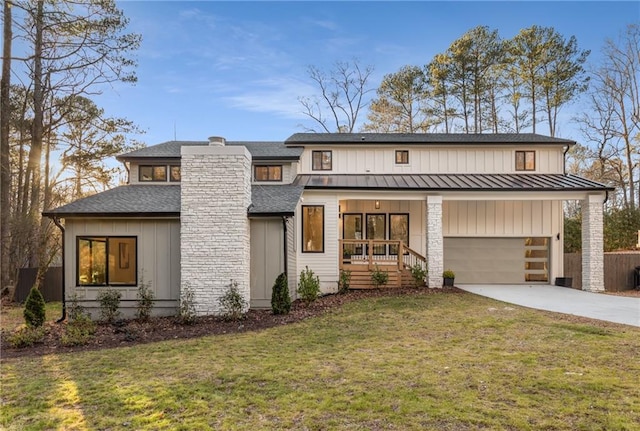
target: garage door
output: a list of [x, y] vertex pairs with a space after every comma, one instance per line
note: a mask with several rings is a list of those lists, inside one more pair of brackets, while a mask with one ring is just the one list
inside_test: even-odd
[[478, 284], [482, 283], [501, 284], [518, 284], [534, 282], [548, 282], [548, 243], [548, 238], [450, 238], [444, 238], [444, 263], [445, 269], [452, 269], [456, 275], [456, 283], [465, 284]]

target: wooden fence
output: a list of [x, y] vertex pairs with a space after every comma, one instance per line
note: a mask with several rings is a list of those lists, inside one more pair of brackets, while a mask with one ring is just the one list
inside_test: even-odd
[[[634, 277], [635, 268], [640, 266], [640, 252], [636, 251], [630, 251], [628, 252], [612, 252], [604, 253], [604, 287], [606, 291], [619, 291], [628, 290], [636, 288]], [[578, 289], [582, 289], [582, 268], [581, 253], [564, 254], [564, 273], [565, 277], [572, 277], [572, 287]]]
[[[41, 292], [46, 302], [61, 301], [62, 299], [62, 267], [49, 267], [46, 273]], [[19, 272], [18, 282], [14, 294], [14, 301], [19, 302], [24, 302], [28, 295], [30, 290], [35, 282], [38, 270], [38, 268], [22, 268]]]

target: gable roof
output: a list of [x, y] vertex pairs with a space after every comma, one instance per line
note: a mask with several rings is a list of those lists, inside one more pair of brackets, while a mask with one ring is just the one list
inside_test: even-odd
[[[164, 185], [143, 185], [135, 184], [120, 186], [73, 202], [54, 209], [43, 212], [43, 216], [67, 218], [74, 217], [179, 217], [181, 208], [180, 184]], [[290, 216], [294, 214], [296, 206], [304, 188], [300, 186], [290, 185], [252, 185], [252, 204], [247, 210], [249, 216]]]
[[575, 145], [575, 141], [530, 133], [514, 134], [475, 134], [453, 133], [296, 133], [285, 140], [285, 145], [312, 145], [345, 144], [375, 145], [394, 144], [415, 145], [419, 144], [426, 145], [503, 145], [526, 144], [561, 145]]
[[615, 189], [577, 176], [558, 174], [392, 174], [388, 175], [352, 174], [317, 175], [301, 174], [295, 179], [294, 184], [302, 186], [306, 189], [378, 190], [418, 190], [441, 191], [611, 191]]
[[[304, 148], [299, 147], [285, 146], [284, 142], [276, 141], [227, 141], [225, 145], [232, 146], [245, 146], [251, 154], [253, 160], [299, 160]], [[142, 159], [147, 160], [151, 158], [181, 158], [181, 146], [205, 146], [209, 145], [208, 141], [170, 141], [143, 148], [117, 156], [116, 158], [121, 161], [138, 160]]]

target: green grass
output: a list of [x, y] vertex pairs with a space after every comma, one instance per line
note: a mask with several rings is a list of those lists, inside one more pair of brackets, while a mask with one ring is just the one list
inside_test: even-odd
[[[12, 305], [2, 306], [0, 313], [0, 328], [6, 330], [12, 330], [21, 325], [26, 324], [23, 316], [24, 306], [23, 304], [10, 304]], [[62, 309], [62, 302], [48, 302], [46, 305], [46, 321], [55, 321], [61, 317]]]
[[159, 430], [250, 429], [369, 430], [373, 429], [502, 430], [632, 430], [640, 423], [639, 379], [640, 329], [612, 324], [595, 324], [513, 306], [468, 294], [440, 294], [361, 300], [328, 315], [262, 332], [171, 341], [110, 350], [5, 360], [2, 365], [2, 408], [0, 425], [9, 430], [72, 429], [148, 429]]

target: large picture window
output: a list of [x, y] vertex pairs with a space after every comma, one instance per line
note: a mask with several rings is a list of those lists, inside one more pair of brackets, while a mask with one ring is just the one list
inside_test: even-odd
[[162, 165], [152, 166], [145, 165], [141, 165], [139, 168], [139, 182], [152, 182], [167, 181], [167, 166]]
[[302, 252], [311, 252], [320, 253], [324, 252], [324, 206], [317, 205], [319, 206], [302, 206]]
[[332, 170], [332, 151], [319, 151], [315, 150], [317, 151], [312, 151], [312, 170]]
[[535, 171], [535, 151], [516, 151], [516, 171]]
[[265, 165], [263, 166], [259, 165], [254, 167], [254, 181], [272, 181], [277, 182], [282, 181], [282, 165], [271, 165], [269, 166]]
[[107, 285], [126, 286], [133, 286], [137, 284], [137, 237], [77, 237], [77, 286], [103, 286]]

